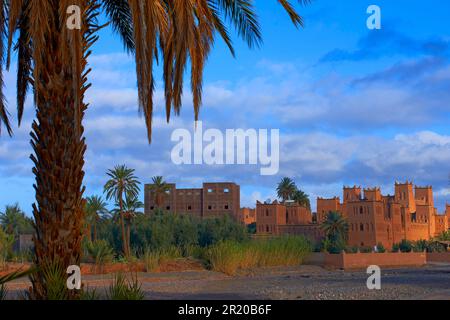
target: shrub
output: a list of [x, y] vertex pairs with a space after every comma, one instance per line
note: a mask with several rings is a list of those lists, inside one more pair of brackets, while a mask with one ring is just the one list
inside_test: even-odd
[[14, 242], [14, 237], [15, 236], [6, 234], [0, 226], [0, 268], [3, 268], [8, 258], [12, 253], [12, 249]]
[[445, 246], [435, 241], [431, 241], [428, 245], [428, 252], [445, 252], [447, 251]]
[[345, 250], [346, 253], [350, 253], [353, 254], [358, 252], [359, 248], [356, 246], [350, 246], [352, 247], [347, 247]]
[[118, 273], [115, 277], [113, 282], [109, 288], [108, 287], [107, 298], [109, 300], [143, 300], [145, 296], [144, 292], [142, 290], [141, 286], [138, 281], [137, 276], [132, 276], [132, 279], [127, 279], [122, 273]]
[[253, 223], [248, 225], [247, 228], [247, 232], [250, 234], [256, 234], [257, 232], [257, 226], [256, 222]]
[[111, 262], [114, 257], [114, 253], [108, 242], [104, 240], [97, 240], [93, 242], [88, 242], [86, 245], [86, 249], [89, 256], [95, 263], [99, 268], [99, 272], [102, 272], [103, 266], [107, 263]]
[[413, 251], [416, 252], [420, 252], [429, 251], [428, 248], [429, 246], [429, 242], [425, 240], [419, 240], [414, 243], [413, 244]]
[[438, 240], [441, 241], [450, 241], [450, 231], [446, 231], [444, 232], [440, 235], [438, 236]]
[[325, 251], [332, 254], [338, 254], [342, 252], [342, 251], [346, 249], [346, 244], [344, 240], [342, 239], [332, 239], [327, 238], [323, 239], [322, 244], [323, 251]]
[[407, 253], [407, 252], [411, 252], [413, 248], [412, 242], [407, 240], [403, 239], [400, 243], [396, 244], [393, 245], [393, 252], [397, 252], [399, 251]]
[[377, 246], [377, 252], [380, 253], [385, 253], [386, 251], [386, 250], [382, 243], [378, 243]]
[[373, 252], [373, 248], [369, 247], [362, 247], [359, 249], [360, 253], [371, 253]]

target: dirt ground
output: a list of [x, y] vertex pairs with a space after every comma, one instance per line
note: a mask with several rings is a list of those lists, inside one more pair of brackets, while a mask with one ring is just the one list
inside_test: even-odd
[[[219, 273], [203, 270], [196, 270], [180, 272], [150, 273], [138, 273], [139, 279], [146, 294], [146, 299], [157, 300], [179, 300], [183, 299], [198, 300], [246, 300], [251, 299], [286, 300], [318, 300], [365, 299], [376, 300], [429, 299], [450, 300], [450, 265], [436, 265], [419, 268], [382, 269], [382, 289], [373, 291], [367, 289], [366, 284], [368, 275], [363, 271], [348, 271], [328, 270], [315, 266], [302, 266], [290, 268], [275, 268], [259, 269], [232, 277]], [[84, 285], [90, 289], [96, 288], [97, 292], [102, 293], [111, 282], [113, 275], [102, 275], [98, 276], [88, 275], [83, 278]], [[26, 280], [19, 280], [9, 285], [9, 298], [17, 298], [23, 290], [30, 286]]]

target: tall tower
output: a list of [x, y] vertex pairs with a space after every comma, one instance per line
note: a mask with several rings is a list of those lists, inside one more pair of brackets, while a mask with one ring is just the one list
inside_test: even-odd
[[361, 191], [362, 191], [361, 187], [353, 186], [355, 187], [344, 187], [344, 200], [343, 198], [344, 203], [349, 202], [360, 201], [361, 199]]
[[410, 182], [403, 183], [405, 184], [397, 183], [395, 185], [395, 201], [401, 204], [403, 208], [404, 207], [409, 208], [409, 212], [411, 213], [415, 213], [416, 212], [416, 208], [415, 199], [413, 191], [413, 184]]
[[449, 229], [450, 227], [450, 204], [446, 204], [446, 214], [448, 221]]
[[374, 188], [370, 188], [364, 189], [364, 198], [369, 201], [381, 201], [382, 199], [381, 189], [376, 187]]
[[429, 206], [434, 207], [434, 200], [432, 186], [421, 187], [415, 186], [415, 198], [417, 201]]

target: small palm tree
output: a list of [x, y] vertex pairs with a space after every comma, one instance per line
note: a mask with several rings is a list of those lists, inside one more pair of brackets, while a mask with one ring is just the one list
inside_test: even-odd
[[162, 176], [156, 176], [152, 178], [152, 180], [153, 184], [149, 186], [150, 191], [153, 196], [153, 200], [157, 208], [159, 208], [163, 205], [164, 199], [165, 194], [169, 191], [170, 191], [170, 187], [165, 181]]
[[118, 204], [119, 208], [122, 237], [123, 249], [125, 256], [130, 257], [130, 247], [127, 238], [125, 227], [124, 197], [129, 198], [136, 198], [140, 191], [139, 187], [140, 183], [134, 174], [135, 170], [128, 168], [124, 165], [120, 166], [116, 166], [113, 170], [108, 170], [107, 174], [110, 178], [104, 187], [104, 191], [106, 194], [107, 200], [114, 200]]
[[89, 234], [89, 239], [92, 240], [92, 227], [93, 229], [93, 240], [96, 241], [97, 239], [97, 227], [98, 223], [102, 216], [108, 215], [107, 203], [103, 200], [101, 196], [95, 196], [87, 197], [86, 202], [85, 211], [86, 209], [86, 222], [88, 226]]
[[284, 201], [291, 200], [297, 190], [297, 188], [295, 182], [290, 178], [284, 177], [280, 182], [277, 187], [277, 196]]
[[14, 235], [16, 237], [22, 233], [31, 233], [33, 230], [32, 224], [32, 220], [26, 216], [24, 212], [21, 209], [18, 204], [13, 205], [9, 205], [5, 207], [5, 211], [0, 213], [0, 224], [8, 234]]
[[349, 227], [347, 220], [338, 212], [329, 212], [324, 222], [321, 227], [325, 234], [325, 238], [327, 242], [330, 246], [334, 253], [337, 253], [341, 250], [345, 248], [345, 245], [348, 239], [348, 235]]

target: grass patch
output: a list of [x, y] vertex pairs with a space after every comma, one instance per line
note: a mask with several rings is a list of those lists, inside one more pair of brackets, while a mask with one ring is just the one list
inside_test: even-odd
[[145, 266], [146, 272], [152, 272], [157, 271], [159, 267], [163, 264], [179, 259], [183, 257], [182, 251], [180, 248], [173, 246], [167, 247], [169, 248], [158, 250], [153, 250], [147, 249], [144, 253], [142, 259]]
[[210, 269], [230, 275], [235, 275], [238, 270], [243, 270], [258, 267], [287, 266], [293, 266], [302, 264], [303, 260], [312, 250], [312, 246], [310, 242], [303, 237], [284, 237], [267, 240], [254, 240], [241, 243], [232, 241], [222, 242], [208, 248], [205, 255], [208, 265]]

